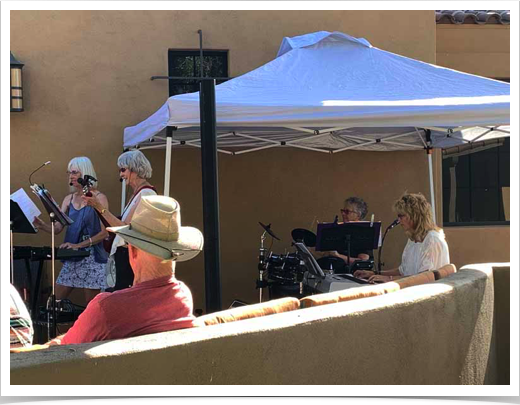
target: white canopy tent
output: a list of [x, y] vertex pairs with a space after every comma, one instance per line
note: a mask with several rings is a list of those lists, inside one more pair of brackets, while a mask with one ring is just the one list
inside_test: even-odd
[[[415, 60], [378, 49], [364, 39], [358, 39], [339, 32], [320, 32], [283, 39], [276, 59], [248, 73], [216, 86], [217, 142], [218, 152], [238, 154], [276, 147], [296, 147], [324, 153], [336, 153], [347, 150], [385, 151], [444, 148], [461, 144], [509, 136], [510, 84], [460, 72]], [[169, 194], [169, 176], [172, 147], [200, 146], [200, 119], [199, 92], [170, 97], [160, 109], [144, 121], [124, 130], [124, 147], [147, 149], [166, 148], [165, 196]], [[434, 205], [431, 153], [429, 159], [431, 200]], [[173, 137], [165, 136], [165, 127], [174, 127]]]

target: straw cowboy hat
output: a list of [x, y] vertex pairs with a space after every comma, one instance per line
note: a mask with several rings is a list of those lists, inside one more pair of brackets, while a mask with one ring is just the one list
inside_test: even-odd
[[144, 196], [139, 203], [132, 218], [130, 225], [106, 228], [109, 232], [113, 232], [120, 236], [128, 243], [142, 250], [165, 260], [186, 261], [195, 257], [203, 249], [203, 235], [198, 229], [191, 227], [181, 227], [180, 206], [175, 199], [165, 196], [153, 196]]

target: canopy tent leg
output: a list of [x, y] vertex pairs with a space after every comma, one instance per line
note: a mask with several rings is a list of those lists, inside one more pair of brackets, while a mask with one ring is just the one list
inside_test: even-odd
[[173, 132], [173, 128], [168, 126], [167, 128], [166, 147], [165, 167], [164, 186], [164, 190], [163, 194], [166, 196], [169, 196], [171, 165], [172, 141]]
[[435, 197], [434, 190], [433, 174], [433, 170], [432, 155], [433, 149], [431, 148], [427, 148], [427, 152], [429, 169], [429, 173], [430, 191], [431, 201], [432, 211], [434, 223], [437, 223], [436, 220]]
[[434, 223], [436, 224], [435, 193], [434, 193], [433, 170], [433, 165], [432, 158], [433, 150], [432, 143], [431, 130], [422, 128], [425, 132], [425, 141], [419, 132], [418, 128], [415, 128], [416, 132], [423, 143], [424, 144], [424, 148], [427, 154], [428, 160], [429, 174], [430, 194], [430, 198], [432, 210], [432, 215]]

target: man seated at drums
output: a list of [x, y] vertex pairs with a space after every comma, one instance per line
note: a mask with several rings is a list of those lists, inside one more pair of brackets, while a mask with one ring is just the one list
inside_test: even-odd
[[[327, 269], [332, 265], [334, 272], [344, 272], [346, 265], [351, 265], [360, 260], [368, 260], [373, 259], [373, 250], [358, 250], [350, 248], [350, 258], [347, 251], [326, 251], [322, 252], [314, 251], [313, 253], [321, 267]], [[345, 223], [362, 221], [366, 216], [368, 212], [368, 205], [363, 199], [354, 196], [347, 198], [344, 202], [344, 208], [340, 209], [344, 224]], [[343, 263], [336, 261], [334, 258], [342, 259]]]
[[175, 277], [176, 261], [186, 261], [192, 259], [203, 249], [203, 234], [196, 228], [181, 226], [179, 203], [171, 197], [153, 195], [143, 197], [136, 209], [129, 225], [109, 228], [107, 230], [121, 236], [128, 244], [130, 263], [135, 275], [134, 284], [129, 288], [109, 293], [98, 294], [89, 304], [70, 330], [65, 334], [53, 340], [49, 344], [75, 344], [123, 338], [192, 327], [194, 322], [192, 296], [189, 288]]

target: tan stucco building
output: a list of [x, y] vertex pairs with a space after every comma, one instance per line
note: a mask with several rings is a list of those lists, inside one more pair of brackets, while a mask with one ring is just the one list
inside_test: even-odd
[[[53, 163], [41, 171], [34, 180], [47, 186], [60, 203], [68, 191], [66, 165], [72, 157], [85, 155], [91, 158], [98, 174], [100, 190], [106, 194], [113, 212], [118, 214], [122, 195], [115, 161], [122, 151], [123, 128], [136, 124], [157, 110], [168, 96], [167, 80], [149, 80], [152, 76], [168, 74], [168, 49], [198, 49], [198, 28], [203, 31], [205, 49], [228, 50], [229, 75], [235, 77], [274, 59], [282, 38], [321, 30], [338, 31], [366, 39], [376, 47], [423, 61], [492, 78], [509, 78], [509, 24], [437, 24], [433, 11], [11, 11], [11, 50], [24, 64], [24, 112], [11, 114], [11, 193], [23, 186], [29, 193], [27, 176], [42, 163], [49, 160]], [[278, 148], [240, 156], [219, 155], [222, 302], [225, 308], [234, 298], [254, 303], [259, 297], [255, 285], [261, 229], [257, 221], [268, 222], [283, 241], [273, 243], [273, 252], [281, 253], [290, 249], [290, 231], [295, 228], [310, 228], [315, 219], [330, 221], [338, 213], [344, 199], [353, 195], [361, 196], [369, 204], [369, 211], [386, 224], [394, 220], [391, 205], [404, 191], [429, 193], [427, 160], [424, 151], [387, 153], [347, 151], [333, 156], [287, 148]], [[458, 267], [469, 263], [509, 261], [509, 225], [446, 228], [452, 261]], [[182, 204], [182, 223], [202, 229], [201, 150], [193, 148], [173, 151], [170, 194]], [[194, 260], [177, 265], [177, 274], [192, 290], [196, 308], [205, 308], [203, 254]], [[403, 232], [395, 230], [385, 244], [385, 268], [397, 267], [406, 241]], [[155, 170], [152, 182], [163, 192], [164, 151], [145, 151]], [[434, 155], [437, 218], [442, 218], [441, 153]], [[16, 235], [15, 245], [50, 245], [49, 234]]]

